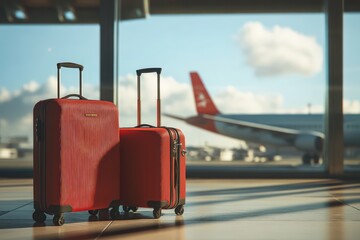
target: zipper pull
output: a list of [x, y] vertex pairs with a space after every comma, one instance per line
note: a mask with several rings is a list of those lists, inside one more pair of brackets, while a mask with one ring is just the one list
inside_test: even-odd
[[181, 154], [183, 156], [185, 156], [187, 154], [187, 150], [186, 149], [182, 149]]

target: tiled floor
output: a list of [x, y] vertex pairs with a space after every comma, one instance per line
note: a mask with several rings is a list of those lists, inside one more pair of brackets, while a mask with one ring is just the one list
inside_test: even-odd
[[148, 209], [141, 209], [137, 212], [126, 216], [122, 214], [119, 220], [90, 221], [88, 212], [74, 213], [65, 214], [66, 225], [58, 227], [52, 225], [52, 219], [50, 215], [43, 226], [37, 226], [33, 221], [31, 216], [33, 211], [32, 200], [32, 179], [1, 179], [0, 184], [0, 239], [171, 239], [300, 239], [328, 239], [332, 240], [353, 239], [360, 239], [360, 181], [354, 182], [322, 179], [310, 180], [243, 180], [187, 180], [187, 203], [184, 216], [176, 216], [172, 210], [165, 210], [162, 217], [158, 220], [152, 219], [152, 211]]

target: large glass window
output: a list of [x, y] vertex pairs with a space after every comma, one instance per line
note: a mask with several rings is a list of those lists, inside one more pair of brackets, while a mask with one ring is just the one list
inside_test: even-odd
[[[119, 34], [120, 38], [119, 66], [120, 110], [122, 126], [134, 126], [136, 122], [136, 89], [135, 70], [144, 67], [163, 67], [161, 96], [163, 113], [187, 119], [187, 123], [179, 120], [163, 116], [163, 125], [176, 126], [183, 130], [187, 138], [188, 154], [188, 164], [238, 164], [242, 166], [303, 166], [322, 169], [321, 143], [323, 136], [323, 120], [326, 78], [325, 69], [325, 18], [322, 14], [252, 14], [151, 16], [143, 20], [121, 22]], [[143, 118], [149, 123], [155, 124], [155, 82], [155, 77], [147, 76], [143, 82]], [[217, 112], [199, 85], [194, 87], [198, 89], [194, 100], [191, 75], [195, 78], [200, 77], [217, 109], [222, 115], [208, 116]], [[201, 109], [199, 113], [208, 114], [199, 118], [196, 106]], [[205, 130], [190, 124], [203, 126]]]
[[345, 161], [345, 171], [350, 170], [360, 170], [360, 97], [360, 83], [359, 79], [360, 73], [360, 61], [358, 56], [360, 55], [360, 48], [359, 44], [360, 38], [360, 26], [356, 23], [360, 21], [360, 13], [348, 13], [344, 15], [344, 99], [343, 103], [344, 113], [344, 123], [345, 121], [344, 132], [345, 151], [344, 155]]
[[[151, 16], [145, 20], [121, 21], [119, 35], [119, 102], [121, 126], [136, 126], [136, 91], [135, 70], [144, 67], [163, 67], [161, 93], [163, 113], [187, 119], [187, 123], [164, 115], [161, 124], [178, 127], [184, 131], [187, 138], [189, 164], [234, 164], [244, 166], [302, 166], [304, 170], [311, 168], [322, 169], [322, 156], [318, 152], [322, 136], [325, 93], [325, 14], [243, 14], [205, 15], [175, 15]], [[1, 159], [31, 159], [32, 137], [32, 108], [37, 101], [46, 98], [56, 97], [56, 63], [64, 61], [78, 62], [84, 65], [84, 96], [93, 99], [99, 99], [99, 25], [65, 25], [59, 26], [11, 25], [0, 27], [1, 36], [0, 41], [2, 70], [0, 74], [0, 133]], [[359, 114], [357, 87], [357, 34], [357, 14], [346, 14], [344, 20], [344, 113]], [[345, 115], [345, 169], [353, 169], [359, 166], [359, 152], [356, 138], [357, 120], [347, 121]], [[143, 87], [143, 121], [155, 125], [156, 88], [154, 76], [144, 76]], [[197, 106], [209, 106], [209, 99], [198, 93], [195, 101], [189, 72], [200, 77], [220, 115], [198, 118]], [[76, 70], [63, 70], [62, 95], [78, 91]], [[351, 134], [355, 135], [353, 144], [348, 138]]]
[[[1, 164], [13, 165], [18, 159], [20, 164], [26, 161], [32, 162], [32, 123], [32, 111], [36, 102], [44, 99], [57, 97], [57, 73], [56, 62], [75, 62], [84, 65], [83, 84], [83, 95], [91, 99], [99, 99], [99, 25], [78, 25], [74, 26], [66, 25], [1, 25], [0, 30], [0, 62], [1, 66], [0, 77], [0, 156]], [[78, 71], [71, 69], [62, 69], [61, 95], [78, 92]]]

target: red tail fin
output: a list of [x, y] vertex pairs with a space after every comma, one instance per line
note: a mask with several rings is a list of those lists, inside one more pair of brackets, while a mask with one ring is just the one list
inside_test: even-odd
[[204, 85], [200, 77], [197, 72], [190, 72], [191, 81], [192, 81], [193, 90], [196, 106], [196, 107], [198, 114], [203, 114], [216, 115], [220, 113], [217, 108], [213, 102]]

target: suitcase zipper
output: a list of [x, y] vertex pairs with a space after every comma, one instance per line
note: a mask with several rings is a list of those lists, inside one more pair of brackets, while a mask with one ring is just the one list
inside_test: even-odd
[[176, 196], [176, 204], [173, 206], [175, 207], [179, 204], [180, 198], [180, 150], [182, 145], [181, 142], [180, 136], [178, 132], [175, 128], [172, 129], [174, 130], [177, 140], [175, 143], [176, 145], [176, 152], [174, 160], [175, 160], [175, 167], [174, 171], [175, 175], [175, 182], [176, 180], [175, 186]]
[[174, 180], [173, 173], [174, 165], [173, 161], [174, 151], [174, 140], [172, 135], [172, 131], [167, 127], [162, 127], [166, 129], [169, 135], [170, 139], [170, 190], [170, 199], [169, 204], [164, 208], [171, 208], [173, 201], [173, 192]]
[[[45, 127], [46, 121], [46, 109], [48, 102], [49, 101], [46, 101], [43, 106], [40, 110], [39, 126], [38, 127], [39, 131], [38, 136], [39, 136], [38, 140], [39, 150], [39, 157], [40, 189], [40, 195], [41, 201], [40, 205], [46, 213], [47, 206], [46, 201], [46, 125]], [[43, 120], [40, 119], [42, 118]]]
[[170, 137], [170, 197], [169, 206], [168, 204], [167, 208], [171, 208], [171, 206], [173, 202], [173, 195], [174, 177], [173, 171], [174, 167], [174, 157], [173, 159], [174, 153], [174, 141], [171, 130], [167, 128], [166, 128], [169, 133]]
[[38, 164], [37, 168], [39, 176], [38, 177], [38, 183], [37, 188], [38, 186], [38, 191], [40, 191], [40, 201], [39, 205], [40, 211], [45, 209], [43, 205], [43, 200], [44, 202], [43, 195], [43, 189], [42, 185], [44, 180], [41, 178], [43, 177], [42, 174], [43, 173], [42, 168], [42, 156], [41, 158], [42, 152], [42, 145], [41, 147], [42, 141], [41, 135], [42, 131], [41, 129], [42, 127], [42, 121], [40, 120], [41, 112], [40, 110], [40, 112], [36, 118], [35, 129], [35, 133], [37, 145], [37, 150], [38, 154], [37, 158]]
[[[168, 132], [170, 136], [170, 190], [170, 200], [169, 204], [166, 208], [172, 208], [176, 207], [179, 203], [180, 199], [180, 163], [179, 163], [181, 144], [180, 136], [175, 128], [169, 128], [165, 127]], [[174, 202], [173, 189], [175, 185], [175, 200]]]

